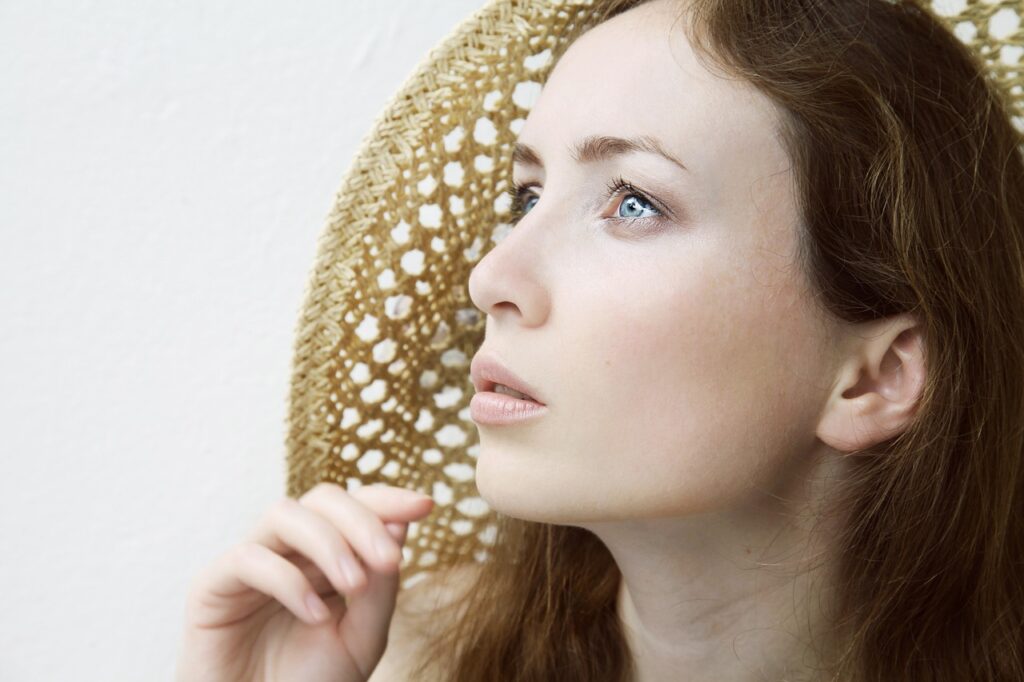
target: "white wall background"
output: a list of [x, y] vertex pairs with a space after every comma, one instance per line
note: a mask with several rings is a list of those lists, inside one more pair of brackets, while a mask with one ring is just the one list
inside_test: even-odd
[[0, 453], [4, 472], [0, 478], [0, 680], [172, 680], [187, 584], [198, 569], [240, 538], [272, 502], [285, 494], [284, 424], [294, 328], [318, 236], [352, 155], [378, 113], [427, 52], [485, 0], [313, 0], [302, 2], [191, 0], [185, 2], [0, 0]]

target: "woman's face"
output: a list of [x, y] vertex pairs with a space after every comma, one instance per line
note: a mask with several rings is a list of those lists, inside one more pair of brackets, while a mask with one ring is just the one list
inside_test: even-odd
[[[481, 446], [476, 472], [479, 491], [495, 509], [519, 518], [554, 522], [687, 515], [739, 504], [756, 488], [773, 489], [820, 444], [813, 432], [830, 388], [827, 373], [833, 362], [825, 329], [815, 314], [796, 257], [797, 218], [789, 160], [776, 135], [776, 112], [766, 98], [744, 83], [716, 78], [698, 64], [679, 23], [672, 28], [677, 3], [655, 0], [611, 19], [581, 36], [558, 62], [519, 135], [519, 143], [533, 151], [540, 163], [516, 161], [513, 180], [529, 186], [522, 198], [525, 216], [476, 266], [468, 284], [473, 303], [488, 315], [482, 351], [495, 356], [537, 390], [548, 406], [544, 416], [514, 425], [479, 425]], [[591, 135], [652, 140], [686, 169], [652, 151], [622, 151], [621, 144], [591, 145], [580, 160], [571, 151]], [[607, 188], [620, 178], [634, 187], [609, 196]]]

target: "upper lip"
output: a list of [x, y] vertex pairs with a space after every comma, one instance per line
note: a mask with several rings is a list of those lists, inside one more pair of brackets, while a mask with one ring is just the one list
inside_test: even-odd
[[470, 373], [474, 387], [477, 392], [491, 391], [498, 384], [502, 384], [526, 395], [543, 405], [546, 404], [535, 388], [523, 380], [492, 356], [478, 353], [473, 359], [471, 363]]

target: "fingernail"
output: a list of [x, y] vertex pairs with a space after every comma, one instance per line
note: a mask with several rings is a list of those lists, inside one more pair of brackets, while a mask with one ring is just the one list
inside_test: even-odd
[[323, 620], [330, 614], [326, 607], [316, 594], [308, 593], [306, 599], [306, 604], [313, 618], [318, 622]]
[[340, 555], [338, 562], [342, 572], [350, 586], [355, 587], [360, 580], [360, 570], [353, 559], [347, 555]]
[[382, 537], [377, 537], [375, 540], [375, 548], [380, 558], [385, 561], [397, 561], [400, 559], [400, 555], [393, 541]]

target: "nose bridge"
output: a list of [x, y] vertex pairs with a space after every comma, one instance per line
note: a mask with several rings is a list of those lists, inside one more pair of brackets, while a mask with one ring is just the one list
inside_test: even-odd
[[504, 301], [515, 303], [523, 315], [531, 317], [545, 307], [548, 286], [547, 275], [551, 270], [549, 265], [558, 260], [559, 220], [563, 220], [551, 201], [541, 209], [539, 200], [517, 223], [508, 228], [505, 235], [476, 265], [470, 275], [470, 297], [478, 308], [488, 313], [491, 306]]
[[534, 200], [534, 207], [514, 225], [499, 246], [510, 240], [515, 240], [514, 249], [533, 250], [534, 259], [545, 254], [554, 253], [557, 248], [557, 242], [565, 233], [564, 227], [570, 223], [572, 214], [580, 209], [575, 204], [573, 184], [565, 182], [561, 183], [551, 182], [550, 173], [542, 193], [544, 197]]
[[497, 258], [515, 260], [525, 273], [529, 272], [533, 276], [540, 279], [549, 262], [558, 260], [561, 241], [567, 233], [565, 228], [571, 220], [570, 216], [573, 210], [572, 192], [555, 187], [553, 192], [550, 186], [543, 190], [543, 198], [534, 200], [534, 205], [516, 224], [509, 228], [504, 238], [492, 250]]
[[541, 208], [539, 201], [535, 201], [534, 206], [529, 212], [521, 216], [517, 223], [511, 225], [502, 241], [496, 245], [495, 249], [503, 247], [507, 250], [531, 252], [535, 256], [547, 246], [553, 232], [551, 228], [545, 229], [545, 226], [550, 226], [550, 219], [547, 214], [551, 214], [550, 203]]

